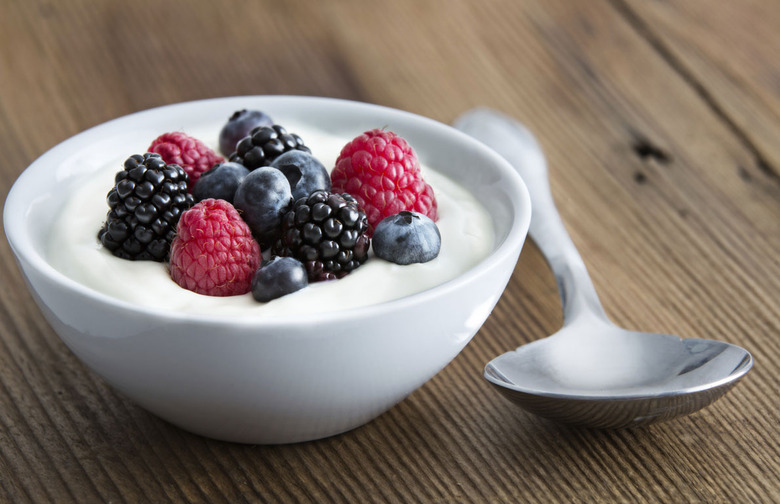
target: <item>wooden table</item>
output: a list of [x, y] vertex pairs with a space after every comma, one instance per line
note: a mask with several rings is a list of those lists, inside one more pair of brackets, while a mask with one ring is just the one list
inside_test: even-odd
[[248, 446], [207, 440], [168, 425], [117, 394], [73, 356], [43, 320], [26, 289], [6, 241], [0, 240], [0, 502], [669, 502], [780, 502], [780, 415], [778, 411], [780, 335], [780, 5], [775, 1], [644, 0], [366, 1], [194, 1], [186, 2], [1, 0], [0, 5], [0, 195], [4, 199], [14, 179], [38, 155], [77, 132], [118, 116], [159, 105], [209, 97], [256, 94], [292, 94], [340, 97], [396, 107], [448, 122], [472, 106], [489, 105], [519, 118], [538, 135], [551, 165], [552, 189], [573, 239], [583, 254], [609, 315], [621, 326], [730, 341], [753, 351], [756, 367], [730, 394], [693, 416], [638, 430], [603, 432], [559, 426], [517, 410], [484, 382], [480, 371], [492, 356], [554, 332], [562, 322], [555, 282], [533, 242], [526, 245], [509, 286], [491, 317], [462, 354], [426, 385], [378, 419], [351, 432], [320, 441], [284, 446]]

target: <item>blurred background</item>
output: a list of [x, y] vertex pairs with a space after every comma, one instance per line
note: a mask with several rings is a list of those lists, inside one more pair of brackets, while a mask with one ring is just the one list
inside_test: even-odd
[[[635, 304], [617, 315], [665, 325], [662, 314], [687, 315], [673, 325], [691, 323], [691, 332], [699, 332], [708, 318], [686, 316], [708, 310], [701, 285], [719, 285], [723, 260], [737, 261], [747, 277], [765, 278], [746, 253], [755, 250], [775, 254], [780, 219], [765, 207], [777, 210], [777, 171], [780, 155], [776, 134], [780, 120], [780, 79], [775, 63], [778, 48], [773, 31], [780, 23], [780, 9], [771, 1], [754, 0], [711, 8], [711, 2], [619, 0], [591, 2], [517, 0], [463, 1], [244, 1], [26, 1], [0, 0], [0, 142], [5, 172], [12, 178], [44, 151], [77, 132], [125, 114], [170, 103], [220, 96], [267, 94], [315, 95], [358, 100], [403, 109], [448, 123], [472, 106], [489, 105], [519, 118], [538, 136], [550, 162], [553, 191], [574, 238], [591, 264], [597, 285], [608, 282], [615, 288], [602, 293], [609, 310], [618, 310], [626, 296]], [[724, 241], [736, 249], [728, 256], [707, 252]], [[587, 239], [594, 223], [610, 230], [595, 240]], [[650, 285], [659, 274], [671, 285], [661, 291]], [[700, 246], [688, 235], [703, 230], [710, 234]], [[705, 329], [719, 335], [725, 320]], [[756, 235], [771, 241], [751, 244]]]

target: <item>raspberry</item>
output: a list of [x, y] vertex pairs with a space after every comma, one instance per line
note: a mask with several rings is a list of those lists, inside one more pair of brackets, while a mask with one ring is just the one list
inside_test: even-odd
[[189, 191], [191, 192], [200, 175], [219, 163], [224, 162], [224, 158], [216, 153], [201, 141], [182, 132], [170, 132], [161, 135], [153, 141], [147, 151], [160, 154], [164, 161], [169, 164], [179, 164], [189, 176]]
[[392, 132], [378, 129], [372, 129], [355, 138], [342, 149], [331, 175], [333, 192], [351, 194], [367, 214], [369, 225], [369, 235], [373, 234], [373, 230], [382, 219], [405, 210], [417, 212], [437, 221], [437, 204], [433, 190], [422, 178], [418, 159], [413, 149], [403, 138]]
[[186, 289], [205, 295], [216, 296], [229, 296], [250, 293], [252, 276], [261, 263], [260, 247], [253, 238], [250, 230], [233, 206], [224, 200], [207, 199], [200, 202], [182, 214], [177, 227], [177, 235], [171, 246], [170, 255], [170, 275], [175, 282]]

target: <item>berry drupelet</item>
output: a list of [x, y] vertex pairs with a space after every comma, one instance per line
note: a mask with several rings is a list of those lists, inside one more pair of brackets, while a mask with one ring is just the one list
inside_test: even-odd
[[344, 146], [331, 173], [333, 192], [352, 194], [365, 211], [368, 217], [370, 227], [369, 234], [373, 233], [375, 226], [384, 218], [404, 210], [417, 212], [427, 216], [433, 221], [437, 221], [437, 203], [432, 187], [423, 180], [419, 161], [414, 150], [406, 140], [393, 132], [374, 128], [359, 135]]
[[230, 161], [237, 162], [252, 170], [256, 168], [270, 165], [279, 155], [292, 150], [298, 150], [309, 153], [311, 152], [298, 135], [289, 133], [285, 128], [279, 125], [263, 126], [252, 129], [249, 135], [245, 137], [236, 144], [236, 150], [230, 157]]
[[246, 294], [251, 290], [252, 277], [262, 260], [259, 246], [253, 238], [250, 230], [237, 211], [228, 201], [210, 198], [199, 202], [184, 213], [178, 223], [176, 236], [171, 245], [169, 270], [172, 280], [182, 287], [200, 294], [212, 296], [230, 296]]
[[370, 246], [370, 239], [368, 235], [368, 221], [365, 213], [358, 205], [356, 200], [348, 194], [337, 194], [326, 191], [316, 191], [307, 197], [298, 199], [290, 210], [284, 213], [281, 223], [281, 235], [272, 249], [273, 255], [294, 257], [303, 262], [311, 282], [341, 278], [361, 265], [367, 260]]
[[176, 164], [182, 167], [189, 177], [188, 182], [190, 192], [201, 175], [216, 164], [224, 161], [223, 157], [217, 154], [203, 142], [182, 132], [169, 132], [161, 135], [152, 142], [146, 151], [159, 154], [167, 164]]
[[175, 164], [166, 164], [159, 154], [147, 153], [143, 155], [136, 154], [126, 160], [123, 169], [116, 174], [114, 187], [108, 192], [107, 199], [109, 209], [105, 223], [98, 233], [99, 241], [115, 256], [130, 260], [152, 260], [161, 262], [167, 260], [171, 243], [181, 214], [194, 204], [194, 198], [187, 192], [188, 176], [182, 167]]

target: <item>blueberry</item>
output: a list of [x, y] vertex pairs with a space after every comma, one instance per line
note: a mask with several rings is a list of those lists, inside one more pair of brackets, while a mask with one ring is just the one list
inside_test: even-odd
[[267, 302], [293, 292], [300, 290], [308, 285], [308, 278], [306, 269], [300, 261], [291, 257], [277, 257], [269, 261], [263, 262], [253, 276], [251, 287], [253, 297], [260, 302]]
[[256, 110], [248, 110], [245, 109], [234, 112], [222, 129], [219, 136], [219, 149], [224, 156], [230, 156], [236, 149], [236, 144], [242, 139], [247, 136], [252, 129], [259, 126], [269, 126], [273, 125], [272, 118], [263, 112]]
[[254, 170], [249, 173], [235, 192], [233, 205], [238, 209], [260, 244], [264, 249], [272, 245], [280, 233], [280, 225], [283, 212], [293, 201], [289, 182], [282, 172], [274, 168], [268, 167], [262, 167]]
[[192, 193], [196, 201], [199, 201], [210, 198], [221, 199], [233, 203], [234, 195], [237, 189], [244, 179], [249, 174], [249, 170], [241, 164], [233, 162], [225, 162], [217, 165], [202, 174], [201, 174], [193, 188]]
[[375, 228], [372, 240], [374, 254], [378, 257], [402, 265], [427, 262], [438, 256], [441, 244], [441, 237], [439, 229], [430, 218], [420, 213], [409, 211], [402, 211], [397, 214], [384, 218]]
[[296, 200], [307, 196], [317, 190], [331, 191], [331, 181], [329, 173], [320, 161], [309, 153], [298, 150], [291, 150], [279, 156], [269, 165], [276, 168], [284, 173], [291, 185], [293, 198]]

